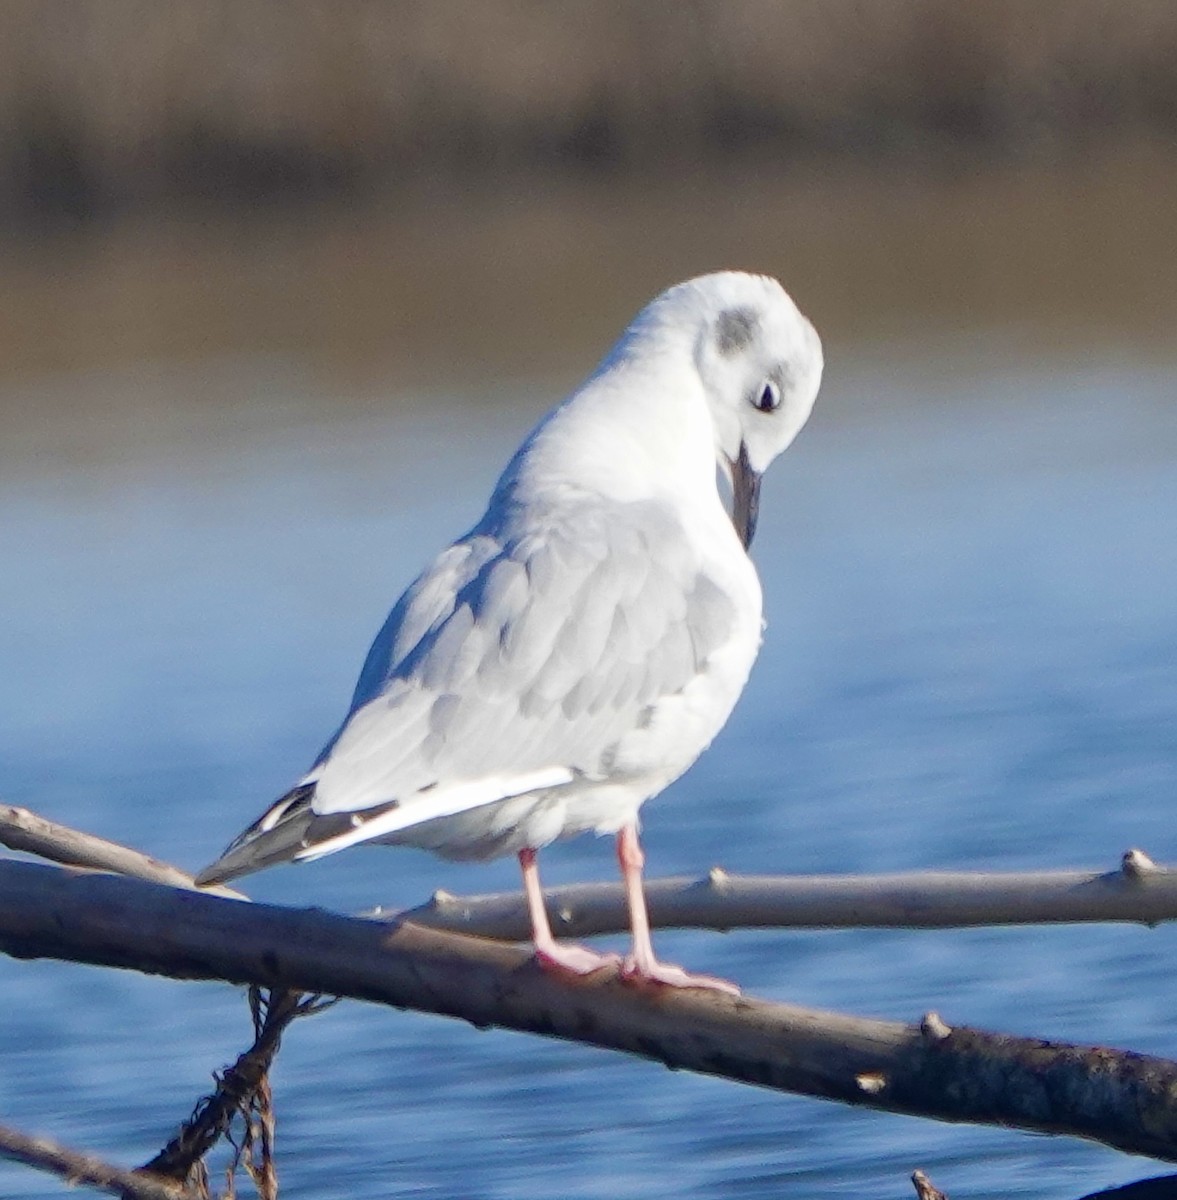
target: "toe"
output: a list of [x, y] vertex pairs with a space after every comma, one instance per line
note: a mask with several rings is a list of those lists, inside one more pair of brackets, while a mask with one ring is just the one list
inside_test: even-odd
[[587, 975], [607, 967], [614, 967], [620, 960], [616, 954], [602, 954], [581, 946], [556, 944], [536, 950], [535, 957], [540, 967], [557, 973], [561, 972], [579, 975]]
[[690, 988], [716, 991], [735, 996], [741, 995], [738, 985], [712, 976], [691, 974], [680, 967], [672, 964], [657, 962], [641, 967], [631, 956], [622, 964], [621, 975], [626, 981], [639, 984], [646, 983], [677, 988]]

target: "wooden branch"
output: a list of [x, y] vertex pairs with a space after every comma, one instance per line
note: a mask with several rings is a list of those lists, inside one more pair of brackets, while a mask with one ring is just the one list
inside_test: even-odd
[[16, 957], [50, 957], [187, 978], [209, 978], [349, 997], [460, 1018], [481, 1028], [499, 1026], [623, 1051], [676, 1067], [849, 1103], [953, 1121], [972, 1121], [1088, 1137], [1136, 1154], [1177, 1160], [1177, 1063], [1142, 1055], [951, 1028], [932, 1013], [915, 1025], [857, 1018], [699, 991], [640, 987], [622, 982], [608, 969], [581, 980], [551, 976], [538, 969], [526, 949], [401, 923], [391, 925], [313, 910], [244, 903], [113, 876], [75, 872], [33, 863], [0, 862], [0, 949]]
[[[751, 927], [828, 928], [838, 927], [943, 928], [988, 925], [1119, 921], [1152, 924], [1177, 918], [1177, 870], [1157, 866], [1141, 851], [1125, 853], [1120, 869], [1109, 872], [1065, 871], [1022, 873], [914, 873], [883, 876], [735, 877], [715, 868], [704, 879], [674, 878], [647, 880], [646, 889], [652, 926], [726, 930]], [[461, 897], [442, 891], [417, 908], [391, 914], [378, 910], [370, 915], [393, 920], [407, 920], [433, 928], [517, 941], [530, 936], [524, 898], [517, 892]], [[579, 938], [628, 930], [628, 916], [620, 883], [570, 885], [545, 892], [553, 928], [559, 936]]]
[[119, 1168], [93, 1155], [75, 1151], [47, 1138], [30, 1136], [0, 1124], [0, 1155], [55, 1174], [68, 1183], [87, 1185], [122, 1196], [129, 1200], [198, 1200], [197, 1193], [169, 1180], [151, 1177], [143, 1172]]
[[[175, 887], [196, 889], [193, 877], [180, 869], [125, 846], [48, 820], [20, 807], [0, 803], [0, 843], [14, 850], [26, 852], [61, 864], [111, 872]], [[231, 897], [246, 898], [240, 893], [228, 888], [210, 888], [204, 890]]]
[[916, 1192], [917, 1200], [949, 1200], [948, 1196], [936, 1188], [923, 1170], [917, 1170], [911, 1175], [911, 1180]]
[[[851, 927], [945, 928], [981, 925], [1120, 921], [1149, 924], [1177, 918], [1177, 870], [1158, 866], [1139, 849], [1124, 853], [1118, 871], [1066, 871], [988, 874], [935, 872], [872, 876], [735, 876], [716, 868], [701, 879], [678, 877], [645, 882], [652, 925], [661, 928], [818, 928]], [[26, 809], [0, 804], [0, 843], [63, 864], [108, 871], [171, 886], [194, 889], [193, 877], [183, 870], [116, 843], [42, 818]], [[461, 897], [439, 890], [426, 904], [390, 915], [378, 909], [373, 916], [512, 941], [526, 940], [531, 929], [520, 892]], [[562, 936], [576, 938], [627, 931], [628, 915], [620, 883], [570, 885], [545, 892], [553, 928]], [[212, 887], [200, 891], [241, 899], [248, 898], [232, 888]]]

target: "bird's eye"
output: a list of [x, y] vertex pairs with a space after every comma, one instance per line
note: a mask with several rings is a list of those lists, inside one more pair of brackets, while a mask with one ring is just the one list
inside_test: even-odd
[[781, 394], [779, 386], [773, 380], [767, 380], [753, 400], [754, 405], [761, 413], [770, 413], [779, 408], [781, 401]]

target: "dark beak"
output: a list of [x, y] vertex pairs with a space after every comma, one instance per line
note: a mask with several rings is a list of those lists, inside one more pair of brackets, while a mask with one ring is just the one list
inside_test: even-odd
[[732, 520], [740, 540], [746, 549], [750, 546], [757, 524], [761, 475], [752, 468], [748, 458], [746, 445], [742, 441], [738, 458], [732, 465], [733, 508]]

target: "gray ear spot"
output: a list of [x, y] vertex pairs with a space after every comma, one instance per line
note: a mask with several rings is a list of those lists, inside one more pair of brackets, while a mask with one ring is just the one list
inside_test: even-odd
[[715, 332], [716, 347], [723, 357], [731, 357], [743, 351], [752, 341], [756, 335], [759, 325], [759, 315], [752, 309], [745, 306], [722, 311], [716, 321]]

